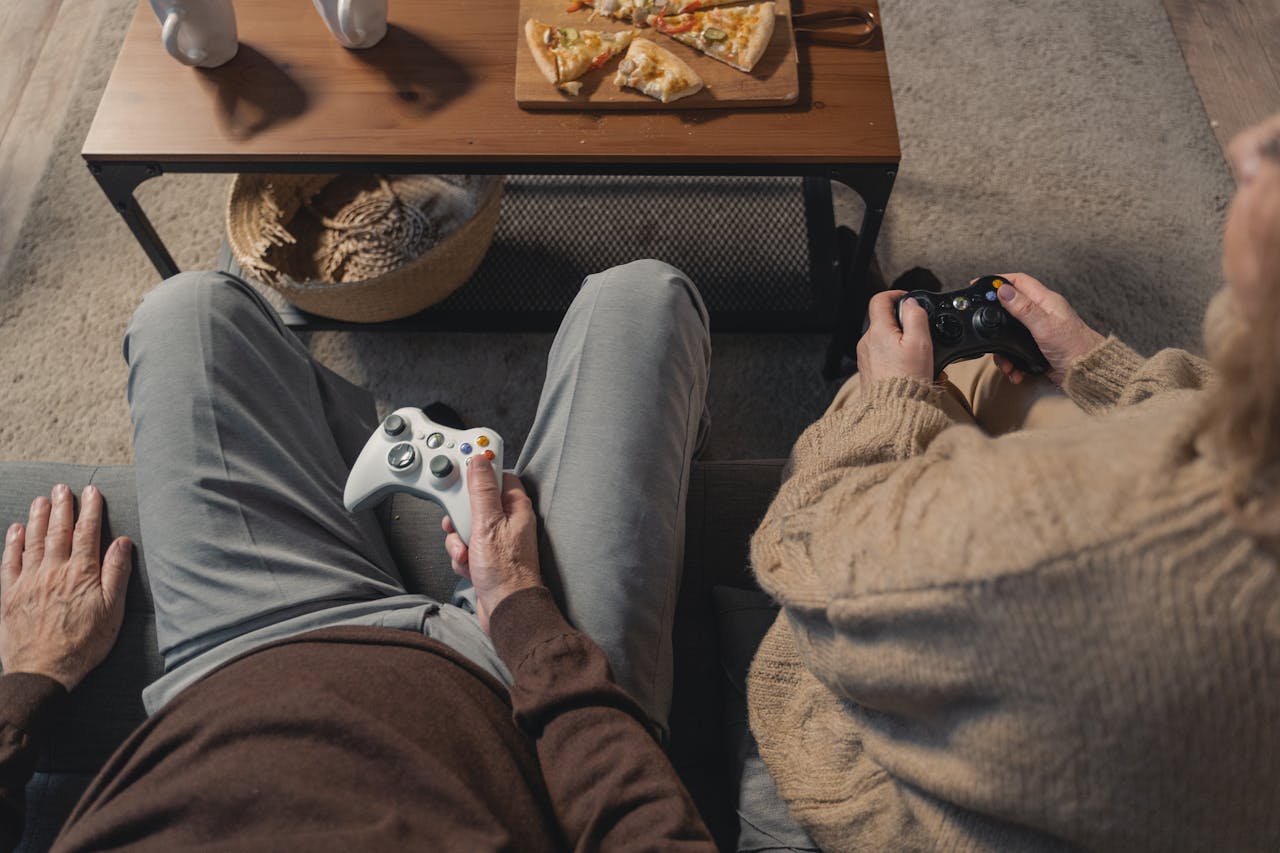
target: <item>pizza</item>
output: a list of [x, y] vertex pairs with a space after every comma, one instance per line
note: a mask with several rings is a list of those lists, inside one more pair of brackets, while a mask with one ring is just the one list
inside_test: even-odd
[[648, 26], [661, 16], [692, 12], [698, 9], [739, 1], [737, 0], [572, 0], [567, 12], [573, 12], [585, 7], [591, 7], [595, 14], [607, 15], [612, 18], [629, 22], [638, 27]]
[[577, 80], [589, 71], [602, 67], [610, 58], [626, 49], [631, 42], [633, 31], [609, 33], [570, 27], [554, 27], [531, 18], [525, 24], [526, 41], [538, 67], [548, 81], [570, 94], [579, 94], [582, 84]]
[[748, 5], [710, 9], [660, 17], [654, 20], [655, 29], [714, 58], [749, 73], [765, 53], [773, 34], [776, 10], [774, 1]]
[[618, 86], [634, 88], [644, 94], [666, 103], [694, 94], [703, 88], [703, 81], [683, 60], [648, 39], [636, 38], [632, 42], [626, 56], [620, 61], [614, 81]]

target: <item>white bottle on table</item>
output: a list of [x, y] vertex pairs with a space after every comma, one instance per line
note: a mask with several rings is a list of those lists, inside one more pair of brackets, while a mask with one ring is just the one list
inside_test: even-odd
[[388, 5], [387, 0], [312, 0], [333, 35], [343, 46], [352, 49], [368, 48], [378, 43], [386, 34]]
[[151, 6], [160, 22], [162, 42], [167, 52], [175, 59], [185, 65], [213, 68], [230, 61], [238, 52], [238, 43], [235, 16], [231, 0], [150, 0]]

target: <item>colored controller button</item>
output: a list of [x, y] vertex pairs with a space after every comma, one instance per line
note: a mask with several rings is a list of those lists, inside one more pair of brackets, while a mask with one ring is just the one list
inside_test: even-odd
[[494, 451], [490, 450], [485, 450], [484, 455], [488, 460], [492, 460], [496, 457]]
[[472, 453], [473, 449], [472, 445], [468, 443], [463, 443], [459, 448], [460, 452], [465, 455], [468, 455]]
[[448, 476], [453, 470], [453, 463], [446, 455], [437, 455], [430, 461], [429, 468], [434, 477], [442, 479]]
[[477, 438], [476, 443], [479, 447], [486, 447], [489, 445], [490, 441], [488, 437], [484, 435], [482, 435]]
[[391, 414], [383, 421], [383, 428], [387, 435], [392, 436], [397, 436], [404, 432], [407, 426], [407, 423], [404, 418], [396, 414]]
[[995, 290], [990, 291], [986, 292], [985, 297], [987, 301], [992, 302], [996, 301], [999, 298]]
[[956, 296], [953, 301], [954, 308], [961, 311], [966, 310], [970, 304], [969, 298], [962, 296]]
[[405, 443], [401, 443], [392, 447], [388, 453], [387, 458], [388, 464], [394, 469], [402, 471], [406, 470], [412, 467], [416, 461], [417, 455], [412, 445]]
[[1003, 279], [997, 277], [993, 279], [992, 284], [994, 288], [998, 289], [1006, 283]]
[[442, 433], [436, 432], [430, 435], [426, 440], [426, 443], [429, 448], [434, 449], [441, 447], [444, 442], [444, 437]]

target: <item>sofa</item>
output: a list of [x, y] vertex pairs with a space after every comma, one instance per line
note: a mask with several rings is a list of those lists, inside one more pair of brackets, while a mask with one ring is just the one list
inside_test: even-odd
[[[749, 762], [754, 749], [746, 724], [743, 688], [746, 667], [763, 632], [777, 611], [754, 586], [748, 563], [748, 540], [778, 486], [783, 460], [694, 463], [688, 500], [684, 572], [674, 627], [675, 670], [670, 755], [722, 849], [734, 849], [740, 827], [735, 809], [745, 762]], [[132, 467], [0, 461], [0, 523], [25, 520], [31, 499], [63, 481], [76, 493], [92, 482], [105, 496], [104, 544], [116, 535], [130, 535], [136, 544], [125, 619], [117, 644], [105, 662], [79, 686], [61, 718], [54, 722], [48, 747], [27, 790], [27, 826], [20, 850], [46, 850], [83, 790], [114, 749], [144, 718], [141, 689], [162, 672], [156, 645], [152, 602], [146, 582], [146, 542], [141, 540]], [[393, 497], [380, 514], [389, 543], [409, 589], [447, 601], [455, 581], [439, 539], [440, 510], [436, 505], [400, 494]]]

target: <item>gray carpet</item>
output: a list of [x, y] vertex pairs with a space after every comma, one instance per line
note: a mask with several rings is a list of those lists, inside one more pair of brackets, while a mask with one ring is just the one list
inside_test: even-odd
[[[1198, 347], [1200, 314], [1219, 281], [1219, 231], [1232, 184], [1159, 0], [1083, 0], [1068, 13], [1053, 0], [971, 0], [943, 8], [923, 0], [882, 0], [887, 43], [904, 154], [878, 253], [887, 277], [922, 263], [956, 284], [982, 272], [1027, 271], [1064, 292], [1089, 321], [1149, 352], [1164, 346]], [[76, 94], [11, 263], [0, 279], [0, 387], [4, 387], [0, 458], [122, 463], [132, 458], [119, 339], [135, 304], [156, 279], [153, 270], [85, 170], [78, 154], [135, 0], [106, 0], [94, 51], [83, 58]], [[532, 418], [551, 336], [315, 334], [308, 341], [319, 359], [374, 391], [383, 407], [448, 399], [471, 421], [494, 427], [518, 448]], [[818, 377], [825, 340], [809, 336], [716, 336], [710, 402], [714, 424], [708, 459], [784, 456], [800, 431], [819, 414], [835, 389]], [[227, 178], [171, 175], [141, 188], [140, 199], [181, 266], [210, 265], [220, 244]], [[840, 197], [841, 216], [857, 221], [857, 199]]]

